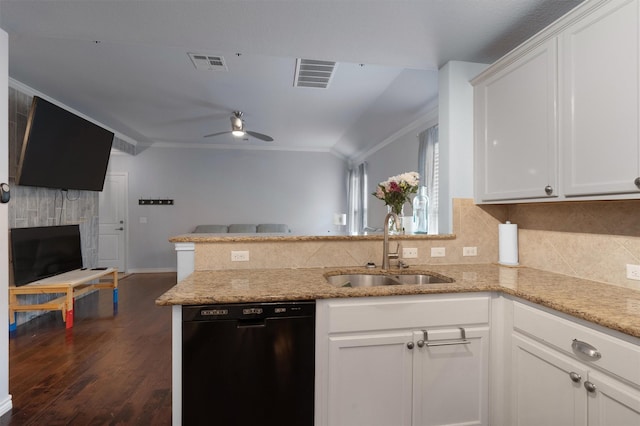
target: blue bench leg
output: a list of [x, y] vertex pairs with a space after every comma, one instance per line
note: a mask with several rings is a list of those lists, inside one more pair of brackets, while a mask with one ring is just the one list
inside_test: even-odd
[[14, 313], [13, 318], [13, 322], [9, 324], [9, 332], [12, 332], [17, 330], [17, 313]]

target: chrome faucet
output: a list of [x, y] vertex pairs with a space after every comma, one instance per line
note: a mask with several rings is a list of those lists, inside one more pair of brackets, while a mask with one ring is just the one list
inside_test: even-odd
[[392, 212], [391, 212], [386, 215], [384, 222], [384, 236], [383, 251], [382, 270], [388, 270], [390, 266], [390, 259], [399, 259], [400, 244], [399, 242], [395, 252], [389, 252], [389, 221], [392, 217], [399, 229], [400, 224], [398, 215]]

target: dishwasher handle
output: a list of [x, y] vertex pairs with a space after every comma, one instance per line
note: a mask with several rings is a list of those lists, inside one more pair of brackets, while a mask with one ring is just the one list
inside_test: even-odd
[[240, 329], [243, 328], [262, 328], [266, 327], [266, 322], [264, 318], [260, 319], [254, 319], [238, 320], [236, 326], [236, 327]]

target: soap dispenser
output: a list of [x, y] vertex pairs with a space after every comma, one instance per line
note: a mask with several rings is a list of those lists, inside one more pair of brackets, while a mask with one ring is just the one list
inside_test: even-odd
[[416, 234], [428, 234], [428, 207], [427, 186], [420, 186], [416, 195], [413, 200], [413, 232]]

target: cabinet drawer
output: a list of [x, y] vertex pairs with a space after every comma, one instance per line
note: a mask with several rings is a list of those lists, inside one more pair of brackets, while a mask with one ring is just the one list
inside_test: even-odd
[[359, 298], [330, 300], [327, 305], [329, 333], [395, 329], [402, 328], [430, 327], [472, 324], [487, 324], [489, 320], [489, 295], [431, 295], [429, 296], [406, 296]]
[[[640, 346], [617, 338], [549, 313], [521, 303], [514, 302], [514, 329], [528, 334], [540, 341], [570, 354], [584, 362], [591, 367], [596, 367], [609, 372], [640, 386]], [[589, 357], [572, 348], [574, 339], [589, 344], [601, 354], [600, 358]]]

